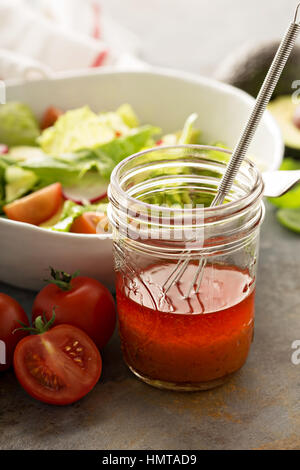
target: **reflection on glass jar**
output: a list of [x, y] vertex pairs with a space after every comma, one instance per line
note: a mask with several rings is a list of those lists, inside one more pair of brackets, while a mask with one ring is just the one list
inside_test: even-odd
[[123, 161], [113, 172], [109, 192], [110, 205], [109, 216], [113, 229], [117, 300], [119, 316], [119, 328], [123, 353], [126, 362], [133, 373], [146, 382], [157, 387], [178, 390], [204, 390], [218, 385], [243, 366], [247, 358], [253, 336], [254, 322], [254, 304], [259, 232], [264, 213], [262, 199], [263, 185], [259, 171], [246, 159], [224, 206], [209, 208], [225, 169], [229, 156], [225, 150], [201, 146], [182, 146], [184, 147], [161, 148], [137, 154]]

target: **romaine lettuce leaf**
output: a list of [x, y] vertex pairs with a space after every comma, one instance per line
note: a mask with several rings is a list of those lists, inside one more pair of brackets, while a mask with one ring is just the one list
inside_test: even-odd
[[94, 151], [100, 158], [104, 156], [111, 159], [115, 165], [117, 164], [125, 158], [140, 151], [141, 149], [145, 147], [147, 143], [152, 136], [157, 135], [161, 132], [160, 128], [148, 125], [146, 125], [132, 131], [131, 134], [125, 137], [116, 139], [108, 143], [93, 149]]
[[182, 131], [178, 139], [178, 144], [180, 145], [197, 143], [199, 138], [200, 132], [199, 130], [194, 129], [194, 124], [197, 119], [198, 119], [198, 115], [196, 113], [192, 113], [187, 119], [185, 123]]
[[100, 186], [105, 181], [109, 181], [110, 175], [114, 167], [118, 163], [124, 158], [141, 150], [152, 135], [159, 133], [161, 129], [151, 126], [144, 126], [136, 130], [131, 131], [130, 135], [116, 139], [106, 144], [98, 146], [93, 149], [86, 149], [76, 152], [55, 157], [48, 155], [35, 156], [34, 158], [19, 162], [18, 165], [22, 168], [34, 172], [39, 180], [39, 188], [59, 181], [65, 187], [90, 184], [95, 185], [98, 181]]
[[85, 148], [90, 148], [110, 141], [115, 138], [115, 130], [106, 122], [104, 122], [87, 106], [81, 108], [68, 111], [59, 117], [53, 126], [44, 130], [38, 140], [38, 142], [44, 152], [55, 155], [59, 155], [63, 153], [76, 151]]
[[49, 156], [38, 158], [18, 163], [20, 167], [25, 169], [30, 170], [35, 173], [38, 178], [40, 182], [40, 186], [45, 186], [51, 184], [55, 182], [59, 182], [65, 185], [69, 185], [75, 182], [80, 179], [80, 170], [77, 166], [56, 158]]
[[183, 130], [178, 132], [164, 135], [160, 140], [160, 144], [166, 146], [180, 145], [199, 144], [200, 130], [194, 128], [194, 124], [198, 117], [197, 113], [192, 113], [187, 119], [184, 125]]
[[100, 113], [98, 116], [100, 122], [112, 129], [113, 129], [114, 133], [113, 139], [114, 138], [122, 136], [125, 136], [129, 134], [131, 129], [123, 120], [121, 116], [115, 112], [107, 112], [105, 113]]
[[140, 126], [139, 120], [138, 119], [134, 111], [130, 105], [128, 104], [124, 104], [120, 106], [116, 112], [122, 119], [125, 124], [130, 128], [136, 128]]

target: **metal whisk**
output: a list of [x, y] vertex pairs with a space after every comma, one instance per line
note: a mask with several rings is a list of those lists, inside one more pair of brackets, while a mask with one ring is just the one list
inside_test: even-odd
[[[298, 15], [300, 6], [300, 2], [296, 9], [294, 19], [283, 38], [266, 77], [259, 93], [257, 97], [255, 105], [241, 136], [233, 152], [225, 173], [222, 179], [216, 195], [210, 207], [217, 206], [223, 203], [231, 188], [234, 182], [241, 165], [245, 157], [264, 112], [269, 102], [294, 46], [300, 31], [300, 25], [298, 21]], [[185, 259], [180, 259], [163, 286], [163, 291], [167, 294], [172, 285], [176, 284], [187, 269], [191, 259], [191, 251], [185, 252]], [[189, 298], [195, 285], [195, 294], [199, 292], [205, 268], [207, 261], [205, 257], [200, 257], [196, 271], [188, 292], [184, 297]]]

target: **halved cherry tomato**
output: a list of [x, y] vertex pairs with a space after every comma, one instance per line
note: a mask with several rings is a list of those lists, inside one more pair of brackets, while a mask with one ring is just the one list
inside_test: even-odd
[[23, 309], [16, 300], [3, 293], [0, 293], [0, 339], [1, 343], [0, 366], [0, 371], [7, 370], [12, 365], [13, 359], [13, 353], [18, 342], [28, 334], [24, 331], [13, 331], [21, 327], [19, 322], [26, 324], [28, 324], [27, 317]]
[[47, 320], [50, 320], [54, 306], [55, 308], [55, 325], [62, 324], [69, 324], [77, 327], [86, 332], [100, 349], [104, 347], [111, 337], [114, 331], [116, 323], [116, 312], [114, 299], [108, 289], [95, 279], [76, 275], [71, 276], [66, 273], [56, 271], [51, 269], [53, 280], [39, 292], [34, 301], [32, 313], [33, 320], [44, 313]]
[[83, 397], [93, 389], [100, 377], [102, 369], [102, 361], [99, 351], [91, 339], [82, 330], [70, 325], [61, 325], [39, 334], [29, 336], [19, 342], [14, 352], [14, 367], [17, 378], [22, 386], [33, 398], [46, 403], [58, 405], [64, 405], [74, 403]]
[[62, 194], [62, 187], [60, 183], [55, 183], [4, 206], [3, 209], [8, 218], [18, 221], [35, 225], [39, 225], [52, 217], [59, 209], [63, 201]]
[[57, 120], [63, 113], [64, 112], [60, 109], [56, 107], [50, 106], [52, 107], [47, 108], [43, 116], [41, 123], [41, 129], [45, 129], [54, 125]]
[[[104, 233], [106, 232], [105, 228], [109, 225], [106, 220], [106, 215], [103, 213], [91, 212], [87, 212], [80, 216], [81, 217], [76, 218], [71, 227], [71, 232], [76, 233], [89, 234]], [[103, 222], [103, 226], [101, 226], [100, 222]]]

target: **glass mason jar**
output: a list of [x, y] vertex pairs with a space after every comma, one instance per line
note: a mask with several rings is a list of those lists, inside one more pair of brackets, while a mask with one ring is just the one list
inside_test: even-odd
[[178, 146], [173, 147], [159, 147], [131, 156], [120, 163], [113, 172], [109, 189], [109, 205], [108, 214], [113, 233], [117, 301], [121, 342], [124, 358], [131, 371], [144, 382], [160, 388], [189, 391], [210, 389], [221, 384], [243, 366], [247, 358], [253, 337], [254, 325], [254, 302], [260, 226], [264, 217], [262, 176], [253, 163], [245, 159], [231, 191], [223, 205], [209, 208], [229, 159], [229, 152], [218, 148], [203, 146]]

